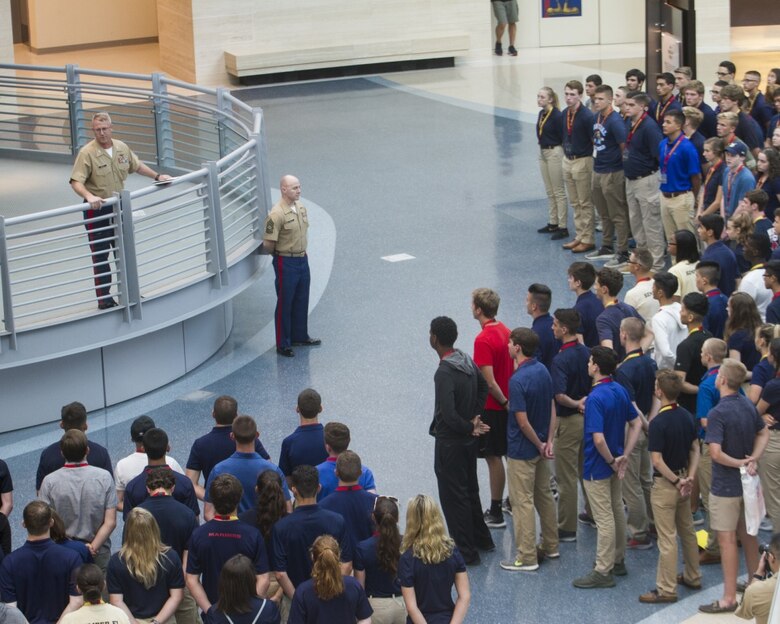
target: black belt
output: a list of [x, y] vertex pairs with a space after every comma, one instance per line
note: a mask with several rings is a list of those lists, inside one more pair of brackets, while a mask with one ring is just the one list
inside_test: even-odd
[[302, 257], [306, 256], [306, 252], [274, 252], [274, 255], [284, 257]]
[[583, 158], [590, 156], [590, 154], [587, 154], [583, 155], [578, 155], [572, 156], [566, 155], [566, 158], [569, 160], [575, 160]]
[[399, 598], [403, 596], [401, 594], [395, 595], [397, 594], [391, 594], [389, 595], [368, 595], [368, 598]]
[[[675, 470], [671, 471], [677, 476], [682, 477], [687, 475], [687, 468], [682, 468], [684, 469]], [[653, 477], [656, 478], [656, 477], [661, 478], [665, 478], [661, 473], [654, 471], [653, 473]]]
[[557, 147], [560, 147], [560, 144], [556, 145], [548, 146], [541, 146], [539, 147], [543, 150], [548, 150], [553, 149]]
[[650, 176], [654, 174], [659, 170], [657, 168], [647, 173], [641, 174], [637, 176], [633, 177], [628, 177], [627, 175], [626, 179], [630, 181], [633, 181], [645, 178]]
[[666, 192], [662, 192], [662, 195], [666, 198], [672, 198], [684, 195], [693, 192], [690, 190], [684, 190], [686, 191]]

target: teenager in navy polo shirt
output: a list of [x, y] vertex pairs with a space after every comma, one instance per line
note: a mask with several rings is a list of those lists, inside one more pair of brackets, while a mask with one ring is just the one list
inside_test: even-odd
[[398, 528], [399, 512], [397, 500], [387, 496], [378, 496], [372, 515], [376, 528], [376, 534], [356, 545], [354, 563], [355, 577], [365, 589], [370, 603], [374, 611], [376, 621], [393, 622], [398, 623], [406, 621], [406, 609], [401, 593], [401, 588], [398, 576], [398, 568], [400, 556], [401, 536]]
[[346, 522], [341, 515], [321, 508], [315, 501], [319, 487], [317, 468], [305, 465], [295, 468], [292, 477], [292, 487], [296, 502], [295, 511], [277, 522], [272, 529], [273, 553], [272, 567], [284, 592], [282, 608], [283, 613], [288, 609], [296, 588], [311, 576], [312, 565], [309, 550], [318, 536], [325, 534], [333, 536], [339, 543], [343, 573], [347, 574], [351, 571], [353, 555], [353, 545], [348, 533]]
[[766, 315], [766, 319], [767, 323], [780, 324], [780, 260], [771, 260], [765, 265], [764, 282], [765, 287], [772, 291], [772, 299], [767, 308]]
[[[420, 494], [410, 500], [407, 506], [406, 526], [401, 546], [402, 553], [399, 563], [398, 573], [408, 614], [408, 621], [423, 621], [429, 624], [446, 624], [465, 621], [470, 602], [471, 594], [466, 565], [453, 540], [447, 535], [441, 511], [431, 497]], [[453, 603], [452, 594], [453, 584], [458, 599]]]
[[[231, 439], [235, 442], [236, 447], [235, 451], [231, 456], [214, 466], [207, 481], [204, 511], [204, 516], [209, 520], [213, 515], [213, 507], [208, 495], [210, 485], [216, 477], [222, 474], [231, 474], [240, 480], [243, 490], [243, 495], [238, 508], [239, 513], [254, 508], [255, 500], [255, 493], [254, 489], [258, 474], [268, 469], [275, 470], [283, 480], [285, 475], [275, 464], [262, 458], [254, 449], [254, 442], [259, 436], [255, 420], [248, 416], [238, 416], [232, 423]], [[286, 501], [291, 498], [285, 481], [283, 485]]]
[[128, 483], [125, 490], [123, 509], [123, 518], [127, 518], [130, 511], [149, 497], [146, 487], [146, 478], [150, 469], [157, 467], [169, 470], [174, 477], [176, 486], [173, 492], [173, 497], [190, 508], [196, 516], [200, 517], [200, 512], [195, 491], [190, 480], [185, 476], [171, 469], [166, 462], [166, 454], [169, 449], [167, 432], [158, 428], [154, 428], [147, 431], [144, 435], [143, 444], [148, 460], [148, 464], [144, 471]]
[[[769, 323], [761, 325], [756, 331], [755, 344], [760, 353], [760, 358], [759, 363], [753, 368], [749, 389], [747, 395], [755, 405], [757, 404], [760, 397], [761, 392], [770, 379], [773, 379], [775, 375], [775, 366], [769, 363], [768, 358], [771, 345], [776, 338], [780, 338], [780, 326]], [[780, 348], [780, 341], [777, 346]]]
[[24, 545], [3, 558], [0, 568], [0, 595], [4, 603], [14, 603], [23, 612], [29, 624], [55, 624], [63, 614], [77, 610], [82, 602], [75, 585], [75, 576], [83, 561], [76, 552], [52, 542], [49, 531], [52, 523], [51, 507], [43, 501], [33, 501], [26, 506], [23, 512], [23, 519], [28, 538]]
[[696, 264], [695, 278], [697, 289], [707, 297], [708, 307], [707, 313], [703, 320], [703, 325], [713, 336], [723, 339], [725, 327], [728, 316], [728, 297], [721, 292], [717, 286], [720, 275], [720, 267], [718, 263], [713, 261], [703, 261]]
[[[36, 491], [40, 490], [44, 477], [63, 467], [65, 461], [60, 450], [59, 440], [44, 449], [41, 453], [36, 475]], [[87, 412], [85, 406], [79, 402], [72, 402], [62, 407], [61, 414], [60, 428], [64, 431], [75, 429], [87, 432]], [[112, 464], [107, 450], [99, 444], [93, 441], [88, 442], [89, 452], [86, 459], [89, 465], [104, 469], [113, 476]]]
[[668, 112], [675, 111], [681, 111], [682, 107], [678, 99], [674, 96], [675, 80], [674, 74], [670, 72], [664, 72], [656, 76], [656, 92], [659, 100], [651, 102], [650, 112], [653, 119], [661, 126], [665, 116]]
[[233, 475], [223, 474], [212, 481], [209, 494], [216, 511], [215, 517], [199, 527], [193, 532], [189, 545], [186, 572], [186, 585], [193, 597], [203, 612], [207, 612], [218, 597], [218, 585], [220, 573], [224, 563], [236, 554], [244, 554], [252, 561], [256, 575], [256, 594], [265, 596], [269, 585], [269, 567], [263, 538], [257, 529], [239, 520], [236, 511], [242, 496], [241, 483]]
[[604, 311], [596, 318], [596, 325], [600, 341], [600, 345], [613, 349], [621, 360], [625, 355], [625, 351], [620, 342], [620, 322], [625, 318], [630, 317], [641, 318], [637, 311], [631, 306], [617, 299], [619, 293], [623, 286], [623, 275], [616, 269], [604, 267], [597, 273], [596, 286], [596, 293], [604, 306]]
[[728, 298], [736, 288], [736, 280], [739, 275], [737, 262], [735, 254], [721, 239], [724, 226], [723, 218], [718, 214], [701, 215], [697, 229], [699, 236], [706, 247], [701, 256], [701, 261], [712, 261], [718, 264], [721, 272], [718, 282], [718, 289]]
[[[223, 395], [215, 400], [212, 413], [215, 425], [209, 433], [195, 440], [192, 446], [186, 466], [186, 473], [195, 488], [198, 499], [203, 500], [205, 493], [205, 487], [198, 485], [201, 473], [205, 484], [214, 466], [227, 458], [235, 452], [235, 444], [230, 437], [232, 421], [237, 417], [237, 400], [231, 396]], [[255, 442], [255, 451], [265, 459], [270, 460], [269, 455], [258, 438]]]
[[[594, 570], [572, 582], [575, 587], [588, 589], [593, 588], [613, 587], [615, 583], [613, 575], [621, 576], [626, 574], [624, 559], [626, 544], [626, 523], [621, 490], [621, 480], [627, 468], [628, 459], [637, 441], [641, 427], [641, 422], [626, 390], [619, 384], [614, 382], [612, 377], [618, 364], [618, 357], [614, 350], [603, 346], [592, 348], [588, 367], [589, 373], [594, 383], [585, 405], [585, 439], [583, 480], [597, 529], [597, 549]], [[626, 423], [631, 424], [626, 437]]]
[[534, 357], [546, 367], [549, 372], [553, 358], [560, 348], [560, 341], [555, 338], [552, 329], [553, 318], [549, 313], [552, 297], [551, 289], [544, 284], [534, 283], [529, 286], [526, 301], [526, 310], [533, 320], [531, 328], [537, 336], [539, 341]]
[[219, 597], [217, 603], [213, 605], [204, 619], [211, 624], [280, 624], [281, 620], [280, 612], [276, 603], [269, 598], [259, 597], [257, 593], [255, 579], [255, 572], [252, 561], [244, 555], [238, 554], [227, 560], [221, 570], [219, 586]]
[[596, 319], [605, 308], [600, 300], [591, 289], [596, 281], [596, 271], [592, 264], [585, 262], [574, 262], [568, 267], [567, 278], [568, 286], [577, 296], [576, 302], [573, 307], [579, 315], [581, 323], [577, 337], [586, 347], [591, 348], [599, 344], [599, 337], [596, 325]]
[[344, 519], [347, 525], [347, 530], [354, 544], [369, 538], [373, 532], [373, 527], [371, 516], [377, 495], [366, 491], [357, 483], [362, 471], [361, 458], [352, 451], [347, 450], [339, 456], [336, 465], [336, 474], [339, 480], [336, 490], [320, 501], [320, 507], [340, 514]]
[[763, 417], [769, 428], [769, 440], [766, 450], [759, 463], [758, 468], [765, 500], [767, 512], [773, 523], [773, 532], [777, 532], [780, 527], [780, 488], [778, 480], [780, 457], [780, 339], [773, 339], [769, 351], [768, 360], [775, 370], [773, 378], [768, 381], [764, 387], [757, 405], [758, 413]]
[[[325, 447], [329, 457], [323, 462], [316, 466], [319, 474], [320, 489], [316, 501], [320, 501], [335, 490], [338, 484], [338, 478], [335, 473], [336, 462], [340, 454], [348, 449], [351, 440], [349, 428], [344, 423], [330, 422], [325, 425], [324, 430]], [[362, 465], [362, 471], [358, 483], [367, 491], [374, 493], [377, 491], [373, 473], [368, 467]]]
[[282, 441], [279, 459], [279, 467], [288, 480], [295, 468], [300, 465], [310, 465], [315, 466], [325, 461], [329, 457], [325, 447], [323, 425], [318, 421], [318, 417], [322, 410], [322, 404], [321, 397], [315, 389], [306, 388], [298, 396], [296, 410], [300, 418], [299, 425], [296, 430]]
[[580, 458], [582, 454], [584, 425], [583, 416], [585, 400], [592, 384], [588, 372], [589, 349], [578, 341], [576, 335], [581, 320], [575, 309], [559, 309], [554, 312], [553, 331], [562, 344], [560, 351], [554, 358], [551, 373], [556, 404], [558, 426], [555, 441], [555, 467], [559, 491], [558, 512], [559, 540], [567, 542], [576, 541], [578, 498], [578, 480], [580, 476]]
[[107, 585], [111, 604], [119, 607], [135, 620], [148, 619], [165, 623], [174, 615], [184, 595], [184, 580], [181, 560], [176, 552], [161, 542], [159, 528], [155, 519], [148, 511], [136, 507], [129, 515], [126, 521], [125, 540], [119, 552], [113, 554], [109, 562], [107, 574]]

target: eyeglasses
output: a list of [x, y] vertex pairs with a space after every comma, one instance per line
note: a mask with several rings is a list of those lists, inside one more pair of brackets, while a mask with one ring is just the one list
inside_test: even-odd
[[721, 72], [719, 71], [715, 73], [717, 74], [717, 75], [722, 77], [724, 76], [728, 76], [729, 74], [729, 72]]
[[379, 495], [375, 498], [374, 503], [373, 509], [375, 512], [377, 504], [380, 499], [384, 499], [392, 501], [394, 504], [400, 508], [399, 499], [393, 496], [383, 495]]

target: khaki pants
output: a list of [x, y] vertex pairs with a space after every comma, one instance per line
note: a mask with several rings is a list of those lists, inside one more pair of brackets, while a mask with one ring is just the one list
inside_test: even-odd
[[376, 597], [369, 597], [368, 599], [373, 611], [371, 618], [372, 624], [406, 624], [407, 613], [402, 596], [397, 597], [386, 597], [382, 598]]
[[550, 474], [547, 462], [540, 457], [528, 460], [507, 459], [507, 469], [509, 496], [511, 503], [517, 559], [526, 564], [537, 562], [536, 543], [536, 526], [534, 508], [538, 512], [541, 526], [542, 548], [549, 553], [558, 552], [558, 540], [556, 511], [550, 488]]
[[625, 183], [623, 170], [615, 172], [607, 173], [593, 173], [593, 181], [592, 194], [593, 202], [601, 217], [603, 230], [602, 246], [613, 247], [613, 237], [617, 236], [617, 253], [628, 253], [629, 225], [628, 207], [626, 202]]
[[599, 480], [585, 480], [584, 483], [590, 504], [592, 513], [597, 526], [597, 547], [595, 567], [595, 571], [603, 575], [609, 574], [616, 563], [624, 561], [626, 544], [626, 522], [623, 507], [621, 482], [615, 473], [608, 478]]
[[667, 198], [661, 195], [660, 200], [662, 220], [665, 234], [667, 240], [672, 240], [675, 231], [680, 230], [687, 230], [695, 233], [695, 229], [693, 225], [694, 207], [695, 199], [692, 191], [672, 198]]
[[558, 513], [558, 527], [562, 530], [576, 533], [578, 518], [578, 481], [582, 471], [584, 418], [581, 413], [559, 418], [555, 441], [555, 469], [559, 490]]
[[666, 247], [660, 208], [660, 197], [658, 172], [637, 180], [626, 180], [626, 196], [628, 207], [631, 232], [639, 248], [647, 248], [653, 255], [653, 271], [663, 270]]
[[698, 549], [689, 498], [682, 498], [677, 488], [663, 477], [654, 477], [651, 498], [658, 538], [659, 556], [656, 580], [657, 591], [662, 595], [677, 595], [677, 563], [678, 553], [677, 538], [679, 534], [681, 544], [684, 564], [684, 580], [697, 585], [701, 580], [698, 553]]
[[594, 210], [592, 202], [592, 191], [593, 159], [589, 156], [580, 158], [572, 160], [564, 158], [562, 164], [563, 175], [569, 199], [573, 210], [575, 233], [575, 238], [583, 244], [594, 244]]
[[203, 624], [199, 613], [199, 609], [194, 599], [187, 588], [185, 586], [183, 598], [175, 613], [175, 620], [176, 624]]
[[707, 512], [707, 517], [708, 539], [706, 549], [710, 554], [719, 555], [719, 546], [716, 533], [709, 528], [711, 518], [709, 502], [709, 498], [712, 478], [712, 462], [708, 444], [703, 443], [701, 449], [700, 460], [697, 473], [699, 482], [700, 494], [704, 508]]
[[547, 196], [549, 209], [548, 224], [557, 225], [561, 228], [567, 228], [567, 203], [562, 170], [563, 149], [560, 145], [547, 149], [540, 149], [539, 165]]
[[652, 518], [652, 511], [650, 499], [650, 494], [653, 483], [651, 479], [651, 463], [648, 448], [648, 441], [644, 431], [641, 431], [634, 449], [629, 457], [628, 467], [622, 487], [623, 497], [628, 510], [627, 526], [629, 534], [636, 539], [643, 539], [647, 537], [649, 522]]
[[774, 531], [780, 530], [780, 431], [770, 430], [768, 443], [758, 463], [758, 470], [766, 506], [767, 513], [772, 520]]

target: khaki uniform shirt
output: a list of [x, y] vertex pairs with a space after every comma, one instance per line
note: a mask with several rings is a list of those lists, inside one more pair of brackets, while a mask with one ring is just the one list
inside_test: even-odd
[[295, 203], [296, 212], [281, 199], [271, 210], [265, 221], [264, 239], [276, 242], [275, 253], [305, 253], [307, 246], [308, 218], [306, 208], [299, 202]]
[[78, 155], [71, 174], [70, 179], [83, 183], [89, 192], [98, 197], [106, 199], [123, 190], [125, 181], [129, 174], [134, 172], [140, 167], [140, 161], [124, 142], [113, 139], [113, 157], [94, 140], [83, 147]]
[[776, 575], [764, 581], [758, 580], [753, 581], [746, 589], [743, 600], [735, 613], [738, 617], [745, 619], [755, 618], [757, 624], [767, 624], [777, 579]]

